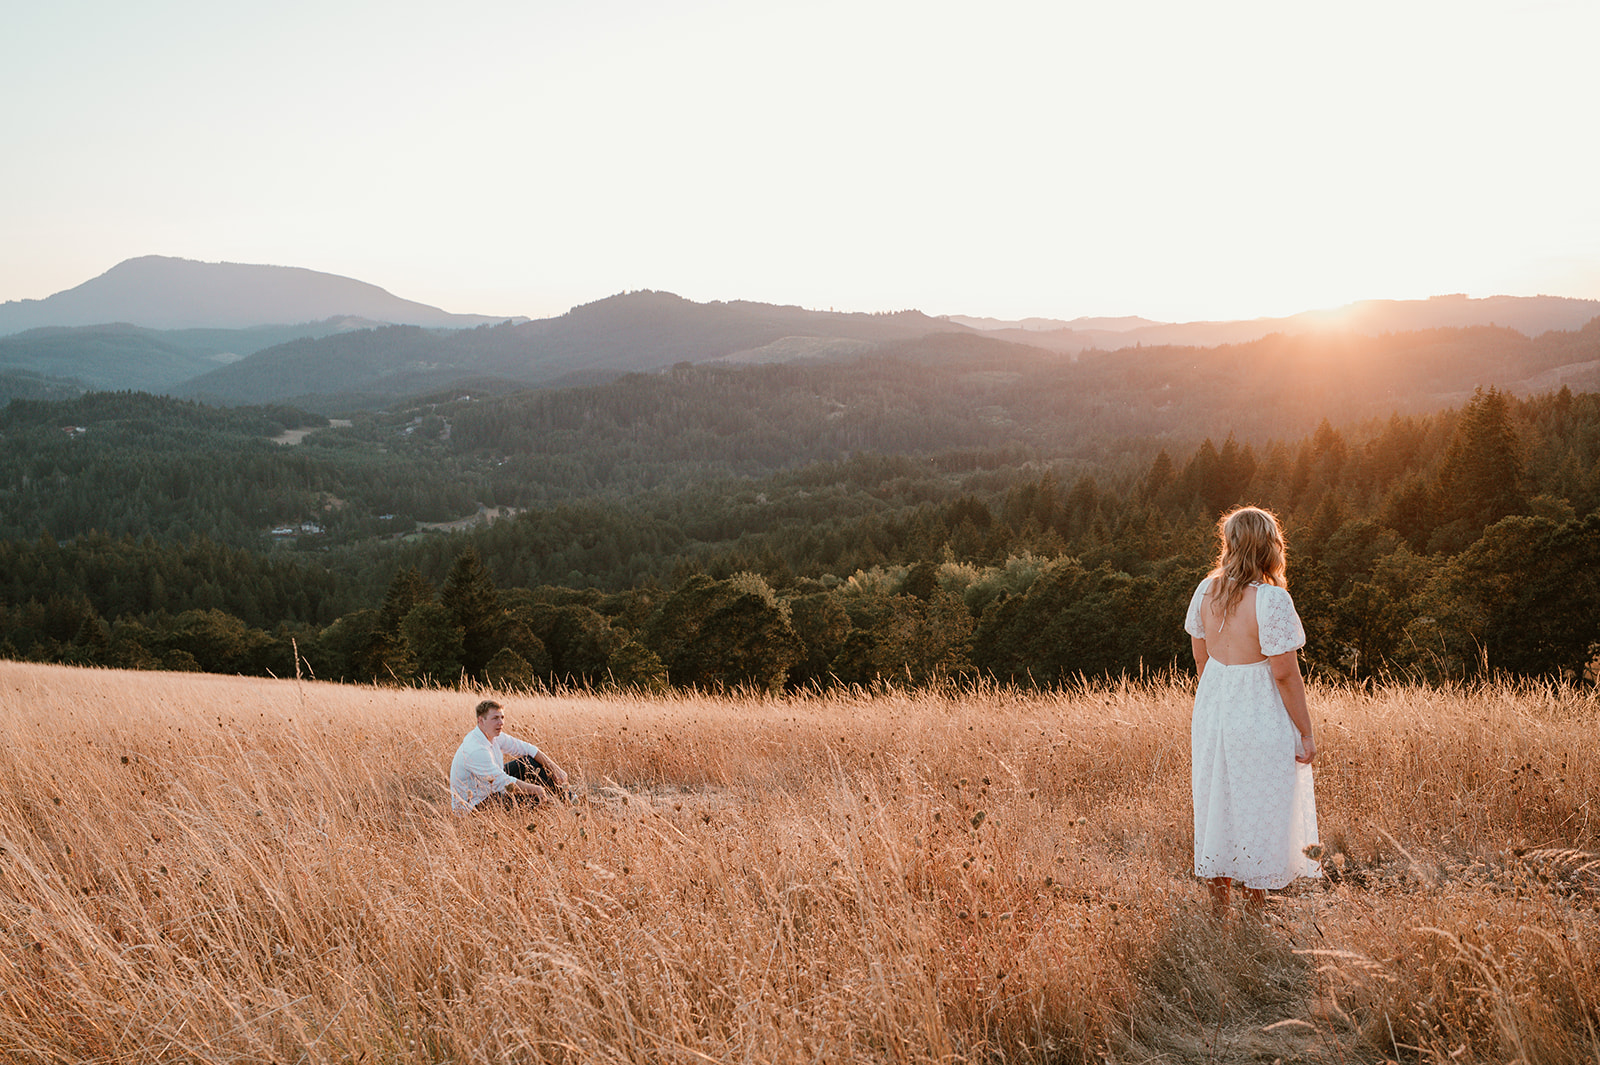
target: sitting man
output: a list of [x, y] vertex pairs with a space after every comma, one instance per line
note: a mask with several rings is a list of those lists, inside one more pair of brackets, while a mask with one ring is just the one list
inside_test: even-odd
[[477, 725], [463, 740], [453, 758], [450, 773], [451, 805], [455, 813], [466, 813], [475, 809], [493, 807], [509, 810], [519, 802], [537, 803], [552, 798], [568, 801], [567, 773], [537, 747], [503, 731], [505, 713], [500, 703], [485, 699], [476, 706]]

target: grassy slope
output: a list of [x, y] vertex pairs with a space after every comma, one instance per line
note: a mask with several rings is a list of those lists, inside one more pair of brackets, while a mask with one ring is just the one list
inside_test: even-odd
[[507, 698], [511, 731], [547, 744], [585, 788], [580, 808], [457, 820], [447, 813], [443, 767], [470, 722], [474, 695], [0, 663], [0, 1042], [16, 1060], [601, 1061], [1302, 1060], [1561, 1061], [1593, 1058], [1600, 975], [1592, 875], [1582, 867], [1600, 832], [1587, 813], [1600, 765], [1578, 722], [1594, 720], [1594, 697], [1534, 690], [1311, 692], [1321, 736], [1318, 785], [1322, 830], [1340, 884], [1304, 883], [1275, 899], [1269, 920], [1215, 922], [1189, 869], [1188, 690], [1161, 683], [1049, 695], [991, 691], [963, 697], [893, 693], [773, 700], [567, 695]]

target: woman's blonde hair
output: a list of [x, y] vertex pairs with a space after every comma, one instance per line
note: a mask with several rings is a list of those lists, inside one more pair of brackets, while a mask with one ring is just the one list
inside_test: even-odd
[[1225, 620], [1232, 616], [1250, 583], [1262, 582], [1286, 588], [1287, 549], [1280, 522], [1270, 511], [1251, 506], [1241, 506], [1225, 514], [1218, 521], [1219, 555], [1211, 576], [1215, 579], [1211, 590], [1221, 617]]

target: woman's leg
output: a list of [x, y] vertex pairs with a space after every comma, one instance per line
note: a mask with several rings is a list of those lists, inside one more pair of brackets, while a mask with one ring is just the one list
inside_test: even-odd
[[1213, 913], [1218, 916], [1223, 916], [1228, 912], [1230, 901], [1231, 878], [1226, 877], [1218, 877], [1208, 880], [1208, 887], [1211, 894]]

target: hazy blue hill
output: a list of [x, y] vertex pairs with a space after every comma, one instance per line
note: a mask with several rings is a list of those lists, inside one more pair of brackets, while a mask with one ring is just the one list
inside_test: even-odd
[[[965, 328], [914, 311], [880, 314], [826, 312], [745, 301], [697, 303], [667, 292], [642, 291], [614, 296], [574, 308], [563, 316], [513, 326], [515, 333], [528, 341], [528, 352], [536, 357], [541, 375], [598, 369], [633, 371], [656, 369], [682, 361], [706, 361], [762, 347], [788, 337], [814, 337], [858, 340], [876, 344], [942, 332], [967, 332]], [[504, 372], [520, 368], [513, 363], [491, 368]]]
[[[832, 363], [872, 357], [976, 373], [1024, 374], [1024, 389], [1069, 392], [1065, 407], [1108, 427], [1138, 423], [1140, 432], [1158, 432], [1196, 397], [1264, 406], [1262, 417], [1287, 432], [1320, 405], [1331, 415], [1358, 417], [1454, 402], [1481, 383], [1522, 391], [1565, 383], [1581, 386], [1597, 372], [1593, 328], [1528, 336], [1507, 326], [1427, 329], [1369, 336], [1346, 330], [1275, 334], [1238, 344], [1205, 346], [1155, 345], [1112, 351], [1092, 350], [1070, 358], [1034, 342], [1050, 334], [1015, 330], [977, 332], [913, 312], [888, 315], [839, 314], [744, 302], [698, 304], [667, 293], [635, 292], [588, 304], [557, 318], [462, 331], [393, 327], [281, 344], [177, 387], [178, 394], [225, 403], [289, 402], [324, 412], [382, 406], [419, 394], [485, 381], [485, 392], [597, 382], [628, 372], [653, 372], [682, 362], [701, 363], [755, 352], [754, 362], [771, 362], [773, 351], [835, 352]], [[1227, 392], [1211, 391], [1218, 380], [1235, 381]]]
[[32, 371], [0, 367], [0, 408], [14, 399], [33, 400], [67, 400], [81, 395], [89, 389], [82, 381], [39, 374]]
[[967, 373], [1016, 373], [1040, 370], [1050, 371], [1071, 363], [1056, 352], [989, 334], [954, 333], [934, 333], [918, 337], [887, 343], [879, 347], [875, 354], [883, 358], [930, 368], [939, 367]]
[[89, 327], [38, 329], [0, 339], [0, 367], [29, 371], [48, 376], [78, 379], [99, 390], [137, 390], [158, 392], [216, 366], [216, 362], [173, 343], [168, 334], [124, 324], [114, 324]]
[[172, 342], [187, 350], [200, 354], [228, 353], [240, 357], [297, 339], [317, 338], [381, 326], [385, 323], [355, 316], [344, 315], [313, 322], [284, 325], [265, 325], [242, 329], [222, 329], [200, 328], [164, 331]]
[[256, 326], [308, 322], [353, 315], [381, 322], [455, 328], [469, 327], [496, 320], [474, 315], [458, 315], [394, 296], [383, 289], [361, 281], [297, 267], [227, 263], [209, 263], [159, 256], [147, 256], [124, 261], [96, 278], [41, 300], [9, 301], [0, 305], [0, 335], [41, 327], [127, 322], [153, 329], [221, 328], [240, 329]]
[[240, 330], [213, 329], [155, 330], [123, 323], [70, 327], [46, 327], [0, 338], [0, 370], [22, 371], [80, 382], [84, 388], [165, 392], [180, 383], [255, 352], [298, 338], [327, 336], [373, 323], [357, 319], [340, 318], [291, 326], [263, 326]]
[[[1375, 364], [1314, 363], [1307, 371], [1335, 395], [1366, 389], [1404, 405], [1459, 393], [1487, 380], [1531, 388], [1568, 383], [1582, 387], [1600, 377], [1578, 328], [1600, 316], [1600, 301], [1544, 297], [1438, 297], [1426, 300], [1375, 300], [1283, 318], [1226, 322], [1155, 323], [1136, 318], [1024, 319], [933, 318], [914, 310], [880, 314], [842, 313], [744, 301], [697, 303], [667, 292], [639, 291], [611, 296], [547, 319], [502, 321], [446, 314], [350, 279], [295, 268], [201, 263], [152, 256], [128, 261], [90, 282], [44, 300], [0, 305], [0, 334], [25, 318], [54, 317], [49, 327], [0, 338], [0, 370], [37, 375], [15, 380], [19, 389], [141, 389], [229, 404], [291, 402], [324, 412], [379, 407], [417, 395], [466, 388], [487, 393], [599, 383], [631, 372], [653, 372], [685, 361], [772, 364], [821, 360], [833, 363], [882, 351], [931, 364], [958, 354], [992, 362], [1050, 366], [1066, 355], [1092, 363], [1081, 376], [1115, 392], [1125, 377], [1163, 373], [1181, 379], [1183, 365], [1212, 366], [1244, 358], [1237, 349], [1285, 336], [1305, 339], [1295, 351], [1360, 351], [1358, 363], [1396, 337], [1436, 331], [1487, 329], [1499, 334], [1492, 359], [1468, 338], [1440, 339], [1432, 347], [1459, 361], [1452, 369], [1416, 340], [1394, 341]], [[214, 325], [162, 330], [143, 325], [69, 325], [73, 315], [114, 322], [273, 321], [238, 330]], [[1540, 347], [1524, 343], [1547, 333], [1559, 339]], [[1284, 367], [1265, 363], [1251, 372], [1282, 373]]]
[[463, 350], [458, 338], [413, 326], [386, 326], [317, 339], [303, 339], [272, 347], [226, 366], [216, 368], [173, 389], [174, 394], [228, 404], [274, 402], [292, 397], [336, 399], [339, 405], [371, 405], [350, 400], [364, 396], [380, 406], [384, 397], [411, 395], [447, 385], [458, 378], [477, 373], [472, 363], [459, 361], [472, 352]]
[[193, 379], [176, 390], [178, 394], [227, 403], [297, 402], [328, 410], [360, 394], [368, 405], [483, 378], [540, 386], [630, 372], [649, 372], [681, 362], [702, 362], [756, 349], [793, 336], [844, 339], [876, 345], [942, 332], [968, 333], [964, 328], [912, 311], [889, 314], [849, 314], [739, 301], [700, 304], [663, 292], [634, 292], [580, 306], [559, 317], [448, 333], [400, 326], [359, 331], [319, 340], [302, 340], [275, 347]]

